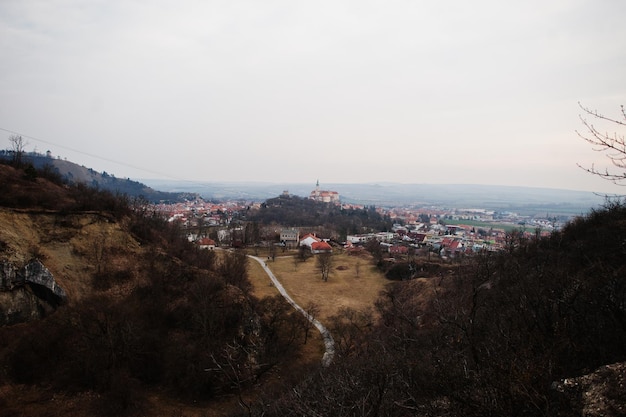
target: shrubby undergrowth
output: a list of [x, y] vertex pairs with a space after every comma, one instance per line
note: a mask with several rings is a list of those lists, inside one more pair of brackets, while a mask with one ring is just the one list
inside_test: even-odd
[[601, 365], [626, 360], [626, 204], [611, 203], [574, 221], [549, 237], [526, 240], [513, 235], [507, 252], [481, 254], [465, 261], [454, 273], [436, 278], [436, 292], [429, 302], [423, 302], [424, 286], [415, 281], [397, 283], [379, 300], [378, 309], [383, 321], [374, 327], [363, 325], [363, 317], [347, 312], [337, 319], [334, 336], [339, 343], [336, 364], [310, 377], [264, 412], [268, 415], [400, 416], [405, 415], [473, 416], [498, 415], [525, 416], [578, 415], [577, 405], [552, 388], [555, 381], [588, 373]]
[[[80, 185], [67, 185], [54, 178], [53, 182], [41, 175], [24, 177], [21, 170], [6, 166], [0, 168], [1, 186], [12, 190], [0, 194], [0, 205], [12, 209], [27, 209], [31, 216], [98, 213], [97, 220], [107, 224], [113, 222], [141, 246], [126, 253], [119, 248], [107, 248], [105, 239], [93, 247], [97, 254], [75, 251], [74, 256], [95, 256], [97, 261], [92, 272], [85, 274], [85, 279], [93, 288], [82, 300], [72, 300], [41, 321], [24, 325], [0, 328], [0, 384], [33, 386], [67, 395], [79, 395], [86, 392], [95, 393], [92, 414], [116, 415], [139, 412], [147, 405], [148, 393], [156, 390], [181, 401], [206, 402], [223, 395], [240, 395], [270, 369], [291, 359], [298, 351], [293, 347], [304, 340], [305, 325], [293, 317], [293, 311], [282, 298], [259, 301], [252, 296], [247, 273], [247, 257], [241, 252], [226, 253], [218, 257], [214, 251], [203, 250], [189, 242], [176, 224], [169, 223], [140, 200]], [[4, 402], [0, 415], [10, 415], [18, 411]], [[94, 242], [102, 236], [92, 236]]]
[[[146, 406], [148, 393], [155, 389], [182, 400], [207, 401], [227, 393], [238, 397], [245, 415], [420, 416], [558, 416], [581, 415], [578, 405], [553, 388], [555, 381], [588, 373], [601, 365], [626, 360], [626, 204], [616, 201], [575, 220], [550, 236], [527, 240], [512, 234], [506, 252], [478, 254], [432, 279], [428, 286], [424, 281], [396, 281], [376, 303], [377, 314], [343, 309], [329, 323], [336, 342], [336, 358], [331, 366], [311, 372], [292, 385], [285, 384], [280, 394], [273, 390], [254, 404], [245, 391], [275, 366], [295, 360], [297, 344], [304, 340], [307, 324], [279, 297], [258, 301], [251, 296], [243, 253], [237, 251], [218, 260], [213, 252], [201, 251], [181, 237], [180, 231], [138, 201], [87, 188], [56, 183], [12, 168], [0, 171], [0, 204], [5, 207], [73, 213], [88, 211], [104, 212], [103, 221], [119, 221], [143, 247], [133, 260], [134, 271], [104, 269], [90, 279], [97, 283], [92, 296], [65, 306], [37, 324], [0, 329], [0, 383], [43, 387], [50, 392], [76, 393], [95, 392], [93, 413], [113, 415], [136, 412]], [[131, 290], [113, 297], [111, 289], [131, 284]], [[347, 214], [347, 218], [369, 215], [360, 213]], [[5, 415], [15, 411], [4, 406]]]

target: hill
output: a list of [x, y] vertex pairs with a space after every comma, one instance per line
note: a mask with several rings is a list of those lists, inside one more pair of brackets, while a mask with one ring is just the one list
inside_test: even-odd
[[[72, 184], [80, 183], [90, 187], [94, 187], [115, 193], [124, 194], [130, 197], [141, 197], [151, 202], [181, 202], [187, 199], [193, 199], [197, 197], [196, 194], [185, 192], [174, 192], [158, 191], [140, 182], [129, 179], [123, 179], [117, 178], [113, 175], [105, 172], [99, 173], [90, 168], [85, 167], [69, 161], [32, 152], [30, 153], [25, 153], [23, 157], [23, 163], [33, 165], [35, 169], [48, 171], [52, 174], [58, 175], [64, 182]], [[10, 162], [12, 156], [11, 152], [5, 151], [0, 153], [0, 158]]]
[[[218, 257], [214, 251], [203, 250], [186, 239], [180, 230], [143, 206], [132, 206], [125, 197], [79, 184], [69, 185], [40, 173], [33, 176], [28, 167], [23, 170], [0, 164], [0, 416], [170, 415], [222, 415], [237, 407], [237, 397], [283, 368], [296, 377], [307, 364], [295, 361], [305, 327], [282, 299], [260, 300], [253, 296], [247, 274], [247, 258], [240, 252], [225, 252]], [[271, 391], [270, 381], [263, 386]]]

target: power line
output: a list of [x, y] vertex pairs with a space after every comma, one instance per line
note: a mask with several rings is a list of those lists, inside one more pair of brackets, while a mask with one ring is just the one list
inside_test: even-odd
[[0, 127], [0, 130], [11, 134], [16, 135], [32, 140], [50, 145], [67, 150], [80, 154], [122, 166], [145, 172], [167, 177], [167, 178], [190, 182], [194, 183], [195, 182], [164, 173], [147, 169], [123, 162], [118, 161], [86, 152], [70, 147], [45, 140], [21, 133], [8, 129]]

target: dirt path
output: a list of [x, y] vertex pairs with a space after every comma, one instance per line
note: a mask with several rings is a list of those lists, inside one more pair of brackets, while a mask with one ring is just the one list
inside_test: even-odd
[[322, 365], [327, 366], [331, 363], [334, 357], [334, 341], [329, 331], [316, 319], [308, 313], [293, 300], [269, 268], [264, 260], [255, 256], [249, 255], [250, 258], [256, 260], [263, 268], [271, 280], [273, 284], [279, 292], [291, 305], [308, 319], [319, 331], [324, 341], [325, 348], [325, 352], [322, 359]]

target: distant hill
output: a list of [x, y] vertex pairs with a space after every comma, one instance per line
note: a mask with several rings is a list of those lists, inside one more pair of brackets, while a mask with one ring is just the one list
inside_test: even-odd
[[[65, 160], [57, 159], [38, 153], [27, 153], [24, 157], [24, 163], [31, 163], [36, 169], [42, 169], [48, 166], [63, 178], [62, 179], [70, 183], [80, 183], [97, 188], [134, 197], [142, 197], [151, 202], [177, 202], [195, 198], [199, 195], [186, 192], [178, 192], [158, 191], [140, 182], [129, 179], [121, 179], [105, 172], [100, 173], [90, 168]], [[5, 151], [0, 153], [0, 158], [8, 159], [12, 156], [10, 152]]]
[[[407, 184], [395, 183], [361, 184], [332, 183], [323, 185], [324, 189], [339, 191], [341, 202], [348, 203], [381, 206], [437, 206], [455, 208], [472, 208], [477, 207], [501, 211], [515, 211], [523, 214], [530, 213], [541, 213], [579, 215], [599, 206], [605, 201], [604, 197], [591, 192], [541, 188], [502, 186], [450, 184]], [[188, 192], [197, 193], [206, 199], [237, 199], [253, 201], [263, 201], [277, 196], [288, 190], [289, 194], [307, 197], [314, 188], [314, 184], [290, 183], [234, 182], [201, 182], [142, 179], [148, 185], [165, 191]]]

